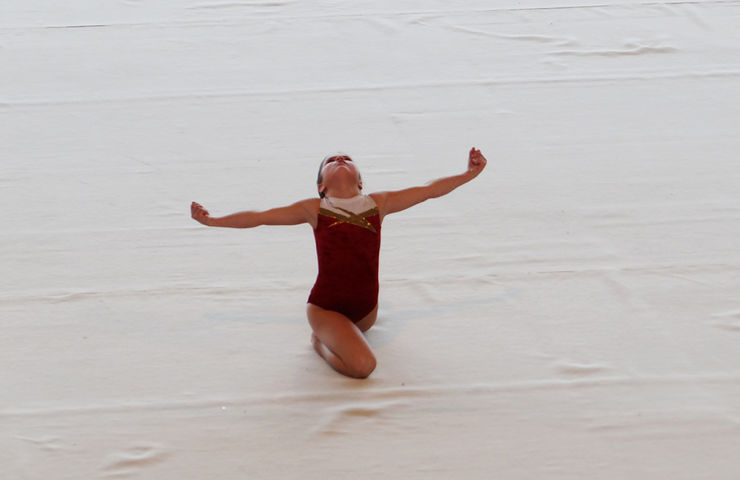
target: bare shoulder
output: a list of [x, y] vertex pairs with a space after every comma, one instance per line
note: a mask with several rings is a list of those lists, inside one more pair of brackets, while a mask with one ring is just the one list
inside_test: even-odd
[[302, 200], [298, 201], [295, 205], [299, 205], [303, 207], [303, 208], [312, 209], [318, 209], [320, 205], [321, 199], [319, 198], [309, 198]]
[[299, 208], [303, 211], [306, 217], [307, 222], [314, 228], [316, 228], [318, 220], [318, 213], [320, 206], [321, 198], [309, 198], [297, 202], [293, 205]]
[[381, 220], [386, 214], [386, 205], [389, 193], [392, 192], [375, 192], [368, 195], [373, 199], [376, 204], [378, 209]]
[[375, 202], [379, 209], [386, 203], [388, 196], [388, 195], [393, 192], [375, 192], [368, 195], [373, 199], [374, 203]]

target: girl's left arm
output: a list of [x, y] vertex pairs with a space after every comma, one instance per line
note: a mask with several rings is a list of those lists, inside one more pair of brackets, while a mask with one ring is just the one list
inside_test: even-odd
[[464, 173], [435, 180], [423, 186], [413, 187], [403, 190], [371, 194], [377, 205], [382, 218], [386, 215], [404, 210], [431, 198], [439, 197], [447, 194], [478, 176], [486, 166], [487, 160], [478, 149], [472, 148], [469, 154], [468, 169]]

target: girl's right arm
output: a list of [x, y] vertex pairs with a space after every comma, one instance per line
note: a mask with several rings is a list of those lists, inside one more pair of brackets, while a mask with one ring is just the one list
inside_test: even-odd
[[191, 208], [191, 215], [193, 219], [207, 226], [238, 228], [251, 228], [263, 225], [294, 225], [308, 223], [315, 228], [317, 223], [317, 215], [319, 207], [320, 199], [315, 198], [300, 201], [288, 206], [276, 208], [264, 211], [245, 211], [221, 217], [211, 217], [208, 211], [198, 203], [192, 201]]

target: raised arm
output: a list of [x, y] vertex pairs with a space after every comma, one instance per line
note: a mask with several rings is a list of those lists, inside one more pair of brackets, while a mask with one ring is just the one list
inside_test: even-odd
[[377, 193], [371, 195], [378, 205], [381, 217], [393, 213], [401, 211], [429, 199], [445, 195], [479, 175], [486, 165], [487, 161], [478, 149], [472, 148], [469, 154], [468, 168], [464, 173], [435, 180], [423, 186], [413, 187], [403, 190]]
[[207, 226], [237, 228], [251, 228], [263, 225], [294, 225], [308, 223], [315, 229], [317, 218], [319, 199], [308, 199], [300, 201], [288, 206], [261, 211], [245, 211], [221, 217], [211, 217], [208, 211], [198, 203], [192, 201], [191, 208], [191, 215], [193, 219]]

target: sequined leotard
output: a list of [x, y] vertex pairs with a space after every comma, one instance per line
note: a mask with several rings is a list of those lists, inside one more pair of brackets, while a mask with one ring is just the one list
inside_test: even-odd
[[360, 195], [347, 199], [325, 198], [321, 200], [317, 226], [314, 231], [318, 261], [318, 275], [307, 302], [325, 309], [341, 313], [354, 322], [360, 321], [377, 306], [379, 286], [378, 281], [378, 267], [381, 229], [379, 213], [374, 201], [369, 195]]

